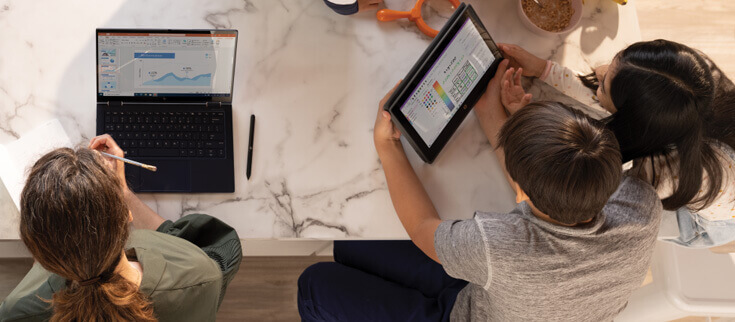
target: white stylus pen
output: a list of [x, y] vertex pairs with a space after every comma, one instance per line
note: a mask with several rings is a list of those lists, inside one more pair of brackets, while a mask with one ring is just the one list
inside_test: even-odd
[[101, 154], [110, 157], [124, 162], [130, 164], [135, 165], [154, 172], [157, 171], [157, 167], [155, 166], [145, 164], [131, 160], [113, 155], [108, 153], [102, 152], [100, 151]]

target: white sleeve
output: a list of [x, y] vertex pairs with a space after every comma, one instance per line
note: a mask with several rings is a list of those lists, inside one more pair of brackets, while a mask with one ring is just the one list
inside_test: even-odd
[[611, 115], [600, 106], [598, 99], [593, 91], [585, 86], [578, 77], [579, 73], [575, 71], [560, 65], [555, 62], [547, 61], [547, 65], [545, 71], [539, 79], [564, 94], [589, 107], [591, 111], [584, 111], [589, 115], [598, 119], [603, 117]]
[[[719, 142], [715, 145], [720, 155], [720, 159], [723, 165], [724, 170], [723, 185], [718, 195], [712, 204], [697, 213], [710, 221], [727, 220], [735, 219], [735, 151], [724, 143]], [[703, 187], [708, 183], [705, 180]]]

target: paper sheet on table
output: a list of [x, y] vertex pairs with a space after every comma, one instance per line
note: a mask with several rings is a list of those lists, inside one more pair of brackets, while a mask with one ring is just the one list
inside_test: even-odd
[[54, 149], [62, 147], [72, 147], [71, 142], [60, 123], [57, 119], [53, 119], [26, 133], [19, 139], [4, 145], [0, 145], [0, 177], [17, 208], [19, 209], [20, 197], [23, 188], [29, 171], [33, 165], [41, 156]]

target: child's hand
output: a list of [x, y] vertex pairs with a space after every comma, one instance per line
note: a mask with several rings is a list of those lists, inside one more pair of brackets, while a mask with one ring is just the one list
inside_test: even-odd
[[400, 80], [384, 97], [380, 102], [377, 116], [374, 128], [374, 143], [379, 153], [385, 145], [395, 145], [396, 143], [400, 145], [400, 131], [395, 126], [391, 120], [391, 116], [389, 112], [384, 110], [384, 106], [387, 100], [392, 94], [400, 83]]
[[519, 46], [510, 44], [499, 43], [498, 45], [504, 55], [510, 62], [510, 66], [514, 68], [523, 68], [524, 71], [523, 76], [532, 77], [540, 77], [543, 73], [546, 67], [547, 61], [532, 54]]
[[496, 73], [489, 83], [484, 94], [483, 94], [475, 105], [474, 109], [477, 116], [481, 123], [496, 117], [507, 115], [501, 101], [501, 89], [502, 77], [504, 74], [509, 63], [508, 59], [504, 59], [498, 66]]
[[501, 101], [502, 103], [511, 115], [530, 102], [533, 94], [526, 94], [521, 84], [521, 76], [523, 72], [523, 68], [519, 68], [516, 72], [513, 68], [509, 68], [503, 75], [502, 81], [502, 85], [500, 93]]

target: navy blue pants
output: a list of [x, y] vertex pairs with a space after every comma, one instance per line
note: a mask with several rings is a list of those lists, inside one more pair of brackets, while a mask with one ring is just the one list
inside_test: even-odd
[[323, 262], [312, 265], [303, 272], [298, 281], [298, 309], [303, 321], [447, 321], [459, 291], [467, 285], [466, 281], [455, 279], [446, 274], [442, 266], [432, 260], [410, 241], [334, 241], [334, 262]]

